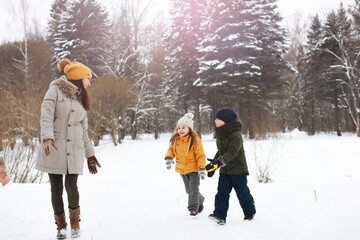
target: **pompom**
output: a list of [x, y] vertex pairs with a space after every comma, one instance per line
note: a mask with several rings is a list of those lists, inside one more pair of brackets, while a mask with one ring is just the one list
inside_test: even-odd
[[69, 59], [65, 58], [60, 60], [59, 60], [57, 64], [57, 68], [60, 73], [64, 74], [64, 69], [67, 64], [71, 63]]
[[192, 113], [187, 113], [183, 116], [190, 118], [188, 119], [193, 119], [194, 118], [194, 114]]

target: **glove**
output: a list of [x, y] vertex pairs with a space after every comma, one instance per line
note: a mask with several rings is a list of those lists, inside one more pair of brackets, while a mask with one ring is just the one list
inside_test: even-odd
[[101, 167], [101, 166], [98, 161], [96, 157], [94, 156], [92, 156], [87, 159], [87, 160], [89, 172], [92, 174], [96, 174], [98, 171], [97, 172], [97, 167], [95, 166]]
[[208, 173], [208, 177], [212, 177], [214, 174], [216, 169], [217, 169], [226, 165], [226, 163], [222, 156], [220, 156], [216, 159], [206, 159], [211, 162], [207, 165], [206, 165], [205, 169], [206, 169]]
[[198, 170], [199, 176], [202, 180], [205, 180], [206, 170], [203, 168], [199, 168]]
[[52, 145], [55, 149], [56, 150], [58, 150], [57, 146], [55, 145], [55, 141], [52, 139], [45, 139], [43, 143], [44, 144], [44, 148], [46, 156], [50, 156], [50, 151]]
[[170, 157], [166, 157], [165, 159], [166, 163], [166, 167], [169, 171], [171, 168], [171, 164], [174, 164], [174, 162]]

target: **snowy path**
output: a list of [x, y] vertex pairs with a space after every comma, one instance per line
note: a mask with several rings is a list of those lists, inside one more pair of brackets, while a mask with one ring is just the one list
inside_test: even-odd
[[[127, 140], [122, 144], [115, 147], [109, 142], [103, 142], [96, 150], [96, 155], [102, 165], [98, 174], [94, 176], [86, 172], [79, 180], [82, 240], [143, 239], [151, 240], [236, 239], [294, 240], [298, 239], [355, 240], [360, 239], [360, 233], [357, 229], [360, 223], [360, 139], [353, 135], [346, 136], [339, 138], [333, 135], [322, 134], [312, 137], [307, 137], [300, 133], [293, 136], [282, 144], [281, 151], [284, 155], [273, 177], [274, 182], [267, 184], [259, 184], [256, 179], [255, 166], [253, 159], [253, 141], [246, 140], [245, 149], [250, 170], [249, 187], [255, 199], [257, 211], [256, 219], [251, 222], [243, 222], [243, 214], [233, 191], [226, 226], [218, 226], [206, 218], [212, 212], [217, 185], [218, 174], [201, 182], [200, 190], [206, 198], [204, 212], [195, 217], [190, 217], [187, 211], [187, 199], [181, 178], [173, 169], [167, 171], [162, 160], [167, 149], [169, 134], [156, 141], [148, 137], [135, 141]], [[11, 183], [4, 188], [0, 187], [0, 240], [29, 239], [40, 240], [55, 239], [56, 228], [52, 214], [49, 184], [15, 184]], [[207, 157], [212, 157], [216, 150], [214, 141], [208, 135], [202, 140]]]

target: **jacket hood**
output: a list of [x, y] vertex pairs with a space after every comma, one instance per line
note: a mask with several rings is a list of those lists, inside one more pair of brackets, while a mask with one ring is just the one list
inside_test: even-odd
[[67, 79], [65, 75], [64, 75], [59, 78], [60, 79], [55, 80], [50, 83], [50, 86], [58, 86], [59, 88], [67, 97], [72, 98], [77, 98], [81, 103], [81, 89], [79, 88], [69, 81]]
[[224, 125], [225, 126], [215, 128], [215, 131], [216, 137], [220, 138], [224, 138], [226, 137], [233, 132], [237, 131], [241, 131], [242, 127], [242, 123], [240, 119], [241, 118], [237, 118], [231, 122]]

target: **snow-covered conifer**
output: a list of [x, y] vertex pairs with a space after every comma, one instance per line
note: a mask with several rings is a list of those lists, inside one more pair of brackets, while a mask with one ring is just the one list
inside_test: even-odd
[[166, 61], [167, 85], [169, 89], [176, 90], [176, 98], [184, 104], [184, 109], [186, 113], [188, 107], [187, 105], [190, 99], [194, 99], [195, 94], [197, 91], [194, 83], [197, 78], [199, 51], [198, 53], [197, 46], [203, 37], [203, 33], [201, 30], [201, 24], [203, 20], [204, 10], [206, 6], [206, 0], [172, 0], [171, 19], [171, 24], [170, 31], [166, 34], [165, 39], [167, 55]]

